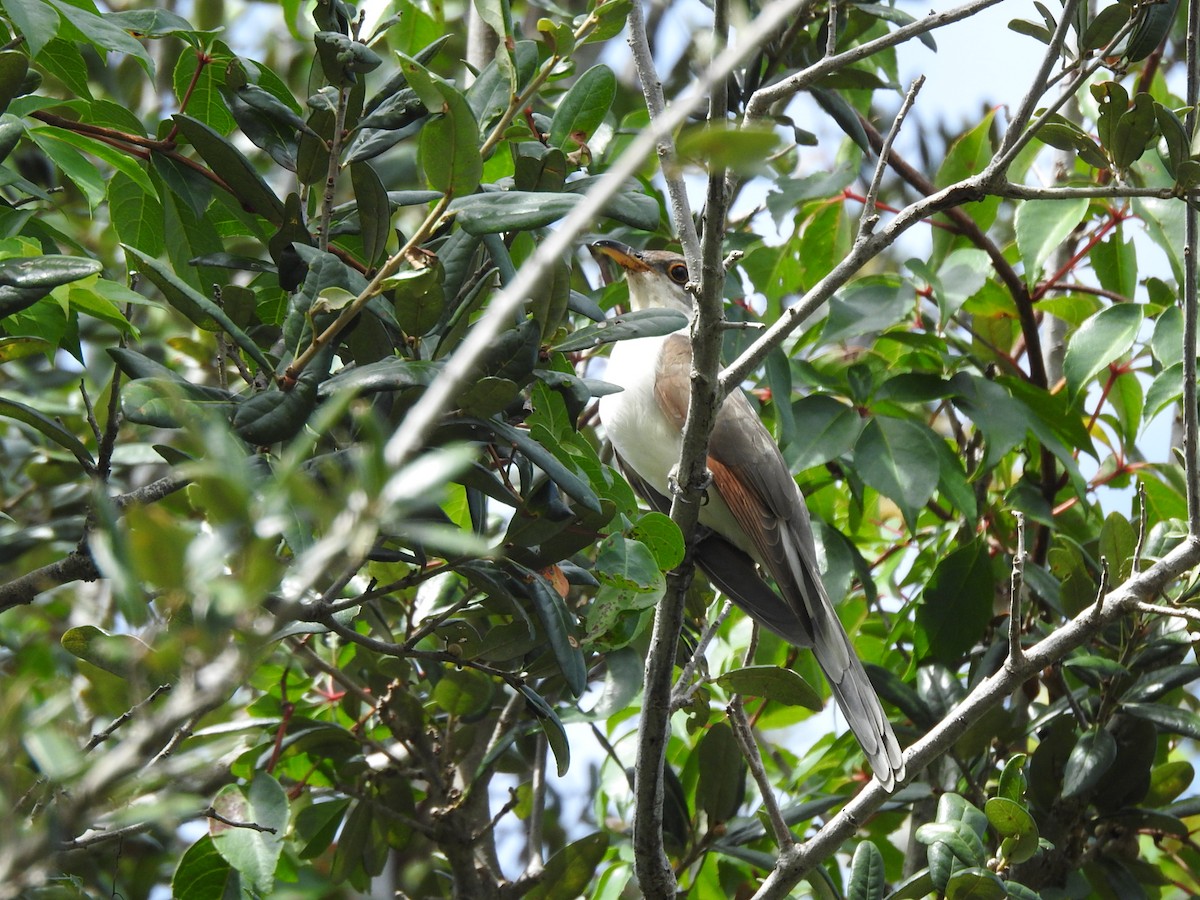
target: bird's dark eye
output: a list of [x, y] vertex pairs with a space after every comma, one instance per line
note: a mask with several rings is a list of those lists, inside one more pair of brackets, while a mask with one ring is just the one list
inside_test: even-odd
[[667, 271], [668, 276], [676, 283], [680, 285], [686, 284], [689, 279], [689, 275], [688, 270], [685, 264], [681, 262], [670, 264]]

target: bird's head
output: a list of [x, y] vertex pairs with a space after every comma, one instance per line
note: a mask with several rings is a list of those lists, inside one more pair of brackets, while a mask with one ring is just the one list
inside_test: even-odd
[[689, 273], [684, 257], [667, 251], [641, 250], [611, 240], [599, 240], [590, 245], [593, 254], [608, 257], [624, 270], [629, 287], [631, 307], [636, 310], [655, 308], [675, 309], [690, 314], [692, 307], [692, 296], [684, 289], [689, 280]]

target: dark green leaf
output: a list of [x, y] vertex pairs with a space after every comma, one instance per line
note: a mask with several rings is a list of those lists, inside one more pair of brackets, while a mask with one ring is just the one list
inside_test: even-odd
[[1093, 727], [1080, 736], [1068, 759], [1062, 791], [1063, 798], [1068, 799], [1085, 794], [1098, 784], [1111, 767], [1117, 755], [1116, 743], [1111, 733], [1105, 729]]
[[272, 366], [256, 343], [229, 318], [228, 314], [213, 301], [201, 294], [179, 279], [163, 264], [131, 247], [126, 247], [126, 252], [135, 258], [148, 278], [157, 286], [171, 305], [198, 327], [214, 330], [218, 327], [226, 332], [255, 362], [265, 372], [272, 372]]
[[719, 721], [713, 724], [701, 738], [696, 749], [699, 761], [699, 779], [697, 787], [697, 805], [705, 812], [710, 829], [733, 818], [743, 798], [744, 791], [745, 765], [732, 729], [726, 722]]
[[611, 107], [616, 91], [616, 77], [608, 66], [602, 64], [594, 66], [581, 74], [560, 101], [553, 116], [548, 145], [567, 151], [575, 149], [576, 144], [585, 142], [593, 136]]
[[556, 194], [519, 191], [503, 191], [482, 193], [456, 199], [449, 207], [464, 230], [476, 235], [526, 230], [551, 224], [569, 213], [583, 198], [575, 194]]
[[16, 420], [30, 426], [55, 443], [69, 451], [89, 472], [94, 466], [94, 461], [90, 453], [80, 440], [60, 423], [52, 419], [33, 408], [17, 401], [0, 396], [0, 416]]
[[1145, 308], [1135, 303], [1119, 303], [1102, 310], [1087, 320], [1070, 339], [1064, 359], [1064, 372], [1071, 397], [1077, 397], [1100, 371], [1129, 351], [1145, 318]]
[[791, 706], [799, 706], [815, 711], [821, 711], [823, 705], [820, 695], [797, 673], [789, 669], [765, 665], [739, 668], [727, 672], [715, 679], [716, 683], [731, 692], [760, 697]]
[[887, 879], [883, 857], [873, 842], [864, 839], [855, 849], [850, 868], [847, 889], [847, 900], [882, 900], [886, 893]]
[[922, 594], [923, 601], [917, 608], [917, 623], [921, 627], [924, 645], [930, 655], [947, 664], [954, 663], [981, 638], [992, 613], [995, 586], [993, 572], [986, 542], [976, 540], [953, 551], [938, 563]]
[[283, 221], [284, 204], [268, 186], [249, 160], [224, 137], [202, 121], [183, 114], [175, 114], [174, 119], [183, 135], [231, 190], [234, 196], [244, 209], [262, 216], [277, 226]]
[[577, 330], [551, 349], [556, 351], [567, 352], [593, 348], [605, 343], [621, 340], [670, 334], [687, 325], [687, 316], [679, 311], [663, 309], [649, 309], [630, 312]]
[[0, 260], [0, 319], [27, 308], [49, 294], [55, 288], [96, 274], [102, 270], [102, 265], [98, 261], [81, 257], [54, 255], [48, 255], [34, 257], [16, 257]]

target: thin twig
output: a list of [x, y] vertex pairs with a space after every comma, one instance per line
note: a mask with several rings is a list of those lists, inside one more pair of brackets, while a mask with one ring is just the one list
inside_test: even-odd
[[766, 773], [758, 746], [754, 738], [752, 729], [740, 695], [736, 695], [727, 708], [730, 724], [743, 756], [757, 785], [778, 846], [782, 849], [793, 847], [795, 841], [774, 794], [774, 789]]
[[202, 812], [203, 816], [233, 828], [245, 829], [255, 831], [262, 833], [277, 834], [278, 830], [273, 827], [260, 825], [253, 822], [241, 822], [230, 819], [220, 814], [211, 805]]
[[1138, 513], [1139, 523], [1138, 536], [1132, 560], [1131, 573], [1137, 573], [1140, 569], [1147, 533], [1147, 496], [1144, 482], [1138, 480], [1136, 490], [1138, 505]]
[[703, 682], [695, 679], [696, 671], [703, 660], [706, 649], [732, 610], [732, 602], [726, 599], [717, 615], [708, 623], [688, 660], [684, 665], [675, 683], [671, 704], [672, 711], [676, 711], [689, 703]]
[[1200, 627], [1200, 611], [1186, 607], [1170, 606], [1139, 601], [1133, 605], [1133, 609], [1148, 614], [1168, 616], [1184, 619], [1191, 624]]
[[1019, 666], [1023, 661], [1024, 652], [1021, 645], [1023, 576], [1026, 557], [1024, 519], [1024, 513], [1015, 512], [1017, 545], [1012, 564], [1010, 592], [1009, 655], [1010, 665]]
[[132, 719], [137, 713], [151, 704], [156, 698], [172, 689], [172, 684], [164, 684], [159, 686], [148, 696], [121, 715], [106, 728], [94, 734], [84, 746], [84, 752], [88, 752], [101, 744], [126, 723]]
[[[1185, 244], [1183, 250], [1184, 274], [1183, 296], [1184, 314], [1183, 358], [1183, 404], [1185, 472], [1189, 535], [1200, 536], [1200, 428], [1198, 424], [1197, 367], [1198, 254], [1200, 250], [1200, 230], [1194, 205], [1188, 202], [1185, 207]], [[1200, 101], [1200, 0], [1189, 0], [1186, 36], [1187, 77], [1186, 102], [1190, 109], [1186, 118], [1187, 133], [1195, 135], [1198, 121], [1197, 107]]]
[[925, 76], [921, 75], [913, 81], [895, 118], [884, 140], [865, 199], [859, 227], [861, 233], [871, 234], [879, 220], [876, 206], [883, 176], [889, 163], [892, 145], [925, 80]]

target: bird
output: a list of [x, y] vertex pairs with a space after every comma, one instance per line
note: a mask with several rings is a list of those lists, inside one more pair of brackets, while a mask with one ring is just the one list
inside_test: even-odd
[[[849, 727], [863, 749], [877, 780], [890, 792], [906, 778], [903, 755], [889, 721], [820, 578], [816, 544], [805, 500], [772, 436], [740, 389], [729, 391], [716, 414], [706, 457], [711, 484], [700, 510], [695, 558], [712, 583], [752, 618], [793, 645], [812, 649]], [[687, 326], [666, 336], [635, 338], [614, 343], [604, 378], [623, 389], [600, 397], [598, 413], [619, 465], [635, 490], [655, 509], [668, 512], [690, 398], [692, 350]], [[639, 250], [614, 240], [592, 242], [592, 254], [609, 259], [624, 271], [633, 310], [663, 308], [691, 313], [690, 277], [685, 258], [669, 251]], [[771, 576], [778, 593], [762, 578], [756, 565]]]

